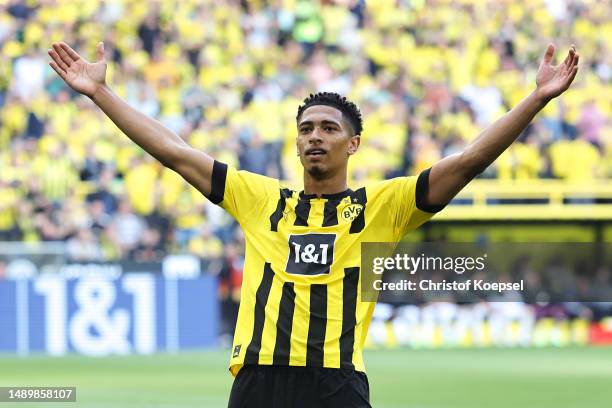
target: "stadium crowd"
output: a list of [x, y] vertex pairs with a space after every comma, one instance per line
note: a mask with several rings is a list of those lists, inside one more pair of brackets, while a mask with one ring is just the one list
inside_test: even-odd
[[582, 183], [612, 176], [612, 59], [609, 40], [612, 30], [607, 1], [543, 0], [526, 2], [471, 0], [407, 0], [267, 1], [199, 0], [159, 1], [11, 0], [0, 5], [0, 211], [0, 240], [65, 241], [72, 259], [84, 261], [128, 259], [147, 261], [160, 260], [165, 254], [186, 251], [206, 259], [227, 258], [232, 268], [240, 268], [241, 236], [231, 219], [173, 172], [164, 168], [126, 138], [89, 99], [71, 92], [47, 64], [46, 51], [52, 41], [65, 41], [83, 55], [92, 58], [97, 41], [105, 41], [111, 88], [137, 109], [158, 119], [192, 145], [233, 166], [286, 180], [297, 186], [302, 175], [295, 154], [295, 114], [300, 101], [312, 91], [329, 90], [344, 94], [359, 104], [366, 120], [360, 152], [350, 161], [351, 186], [375, 179], [418, 173], [445, 156], [459, 151], [480, 131], [532, 90], [538, 60], [550, 39], [556, 39], [558, 48], [574, 43], [580, 51], [582, 68], [575, 84], [562, 99], [550, 104], [511, 148], [481, 176], [500, 180], [556, 178]]

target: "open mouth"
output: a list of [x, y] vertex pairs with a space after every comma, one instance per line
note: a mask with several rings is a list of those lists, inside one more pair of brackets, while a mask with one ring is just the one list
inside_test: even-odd
[[327, 153], [326, 152], [324, 149], [318, 148], [310, 148], [312, 149], [308, 149], [305, 153], [305, 155], [313, 157], [319, 157]]

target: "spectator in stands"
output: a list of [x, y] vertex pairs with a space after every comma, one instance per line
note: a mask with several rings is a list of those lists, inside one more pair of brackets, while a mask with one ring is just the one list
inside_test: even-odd
[[67, 251], [68, 259], [75, 262], [96, 262], [102, 260], [102, 250], [97, 240], [96, 236], [90, 228], [84, 227], [86, 228], [80, 228], [72, 238], [68, 239], [67, 244]]
[[93, 199], [88, 203], [87, 209], [88, 215], [87, 227], [91, 229], [95, 236], [100, 240], [108, 227], [112, 223], [112, 218], [110, 214], [106, 210], [103, 200]]
[[130, 255], [130, 258], [137, 262], [161, 262], [165, 253], [164, 248], [162, 244], [161, 235], [158, 229], [147, 227], [144, 231], [140, 240], [136, 246], [132, 251]]
[[98, 171], [96, 164], [96, 170], [91, 170], [89, 174], [93, 177], [96, 173], [99, 176], [95, 177], [97, 189], [86, 196], [86, 201], [91, 203], [92, 202], [98, 201], [102, 204], [104, 213], [111, 215], [116, 212], [118, 204], [118, 200], [116, 196], [113, 192], [114, 190], [113, 185], [116, 176], [115, 169], [111, 166], [99, 162], [101, 167]]
[[577, 125], [579, 131], [584, 139], [599, 148], [601, 148], [601, 133], [606, 121], [606, 119], [598, 107], [595, 99], [591, 99], [584, 104], [581, 110]]
[[142, 238], [145, 231], [146, 225], [143, 219], [134, 213], [129, 201], [124, 198], [120, 200], [117, 213], [112, 222], [108, 228], [108, 236], [121, 256], [127, 258], [131, 251], [136, 248]]
[[240, 299], [240, 288], [242, 284], [242, 279], [244, 263], [244, 242], [237, 240], [225, 245], [224, 262], [219, 275], [219, 296], [221, 303], [222, 326], [220, 333], [232, 336], [234, 332]]
[[0, 241], [15, 241], [20, 239], [21, 237], [17, 222], [17, 206], [21, 198], [15, 185], [11, 185], [9, 181], [0, 176]]
[[204, 224], [200, 228], [199, 234], [191, 238], [188, 245], [188, 249], [190, 253], [204, 259], [209, 260], [221, 258], [223, 254], [223, 245], [220, 239], [214, 235], [208, 225]]
[[138, 28], [138, 35], [142, 44], [142, 48], [150, 55], [152, 55], [155, 47], [161, 39], [162, 31], [160, 27], [160, 18], [156, 11], [157, 10], [150, 10]]
[[32, 47], [27, 49], [25, 54], [16, 59], [13, 69], [13, 90], [18, 97], [24, 101], [29, 101], [33, 98], [38, 96], [43, 90], [46, 65], [45, 59], [37, 49]]

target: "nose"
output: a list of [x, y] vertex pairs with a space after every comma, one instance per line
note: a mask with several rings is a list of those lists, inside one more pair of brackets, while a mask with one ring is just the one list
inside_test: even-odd
[[323, 140], [321, 136], [320, 135], [321, 130], [317, 127], [316, 126], [310, 134], [309, 141], [308, 139], [309, 144], [317, 144], [322, 143]]

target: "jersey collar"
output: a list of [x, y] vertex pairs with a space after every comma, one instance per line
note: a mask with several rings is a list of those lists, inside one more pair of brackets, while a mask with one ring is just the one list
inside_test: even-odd
[[299, 198], [302, 199], [308, 200], [312, 199], [321, 198], [331, 200], [341, 199], [345, 197], [350, 195], [353, 191], [351, 189], [347, 189], [343, 191], [338, 193], [328, 194], [323, 194], [319, 197], [315, 194], [305, 194], [303, 190], [299, 192]]

